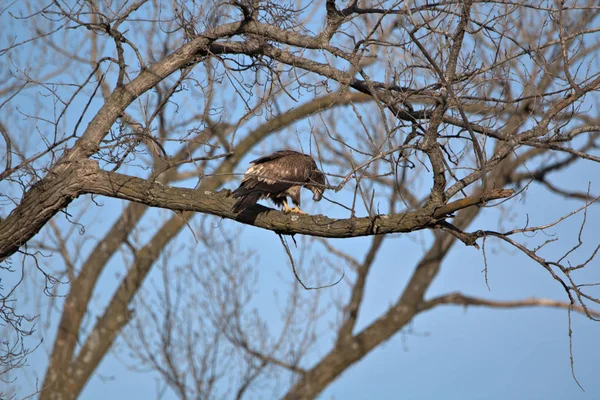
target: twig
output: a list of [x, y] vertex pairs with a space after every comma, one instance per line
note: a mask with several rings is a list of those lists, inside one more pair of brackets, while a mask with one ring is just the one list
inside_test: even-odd
[[311, 290], [322, 289], [332, 287], [338, 284], [345, 276], [345, 271], [342, 272], [342, 276], [336, 281], [334, 283], [322, 286], [312, 287], [307, 287], [300, 278], [298, 274], [296, 269], [294, 260], [288, 245], [284, 238], [282, 234], [278, 233], [278, 235], [285, 250], [289, 258], [291, 264], [292, 270], [296, 279], [302, 286], [306, 290]]

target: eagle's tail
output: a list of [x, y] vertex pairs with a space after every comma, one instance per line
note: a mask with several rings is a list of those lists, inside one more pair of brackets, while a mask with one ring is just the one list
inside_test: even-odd
[[248, 192], [243, 190], [238, 191], [239, 189], [233, 192], [234, 197], [238, 198], [232, 209], [234, 213], [238, 213], [255, 204], [260, 199], [261, 193], [256, 191], [252, 191]]

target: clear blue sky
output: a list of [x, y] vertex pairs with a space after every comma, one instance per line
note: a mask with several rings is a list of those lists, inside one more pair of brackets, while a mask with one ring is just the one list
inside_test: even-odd
[[[597, 378], [596, 363], [600, 356], [597, 340], [600, 334], [600, 325], [577, 314], [573, 315], [573, 350], [577, 377], [586, 391], [582, 392], [571, 377], [567, 317], [566, 310], [544, 309], [493, 310], [484, 308], [441, 307], [418, 316], [411, 325], [410, 332], [399, 333], [360, 362], [349, 369], [322, 394], [322, 399], [395, 399], [399, 397], [410, 399], [442, 398], [447, 399], [594, 399], [600, 397], [600, 382]], [[488, 243], [489, 280], [490, 292], [484, 283], [482, 252], [458, 244], [447, 259], [428, 296], [460, 290], [467, 294], [497, 299], [518, 299], [535, 296], [565, 299], [564, 293], [545, 271], [518, 253]], [[426, 232], [407, 235], [396, 235], [384, 245], [369, 280], [359, 325], [368, 323], [394, 300], [421, 253], [416, 238]], [[157, 388], [154, 374], [130, 372], [110, 354], [103, 362], [82, 395], [82, 399], [127, 398], [154, 398]], [[273, 289], [281, 284], [278, 275], [289, 276], [290, 272], [286, 257], [274, 234], [254, 228], [244, 228], [240, 239], [249, 248], [256, 248], [259, 261], [255, 266], [260, 274], [259, 310], [277, 322], [276, 308], [269, 299]], [[564, 208], [563, 200], [532, 188], [522, 209], [527, 211], [532, 222], [546, 221]], [[585, 243], [599, 242], [600, 238], [593, 224], [600, 219], [600, 207], [589, 209], [587, 228], [584, 232]], [[582, 216], [578, 215], [560, 225], [562, 241], [574, 243]], [[565, 188], [581, 188], [586, 174], [582, 165], [561, 181]], [[472, 225], [472, 229], [495, 225], [498, 217], [491, 211]], [[106, 276], [99, 291], [103, 297], [113, 289], [114, 276]], [[31, 366], [37, 369], [45, 364], [43, 353], [39, 351], [30, 358]], [[589, 280], [599, 276], [598, 263], [594, 263]], [[174, 394], [167, 390], [163, 398], [175, 400]], [[53, 343], [46, 332], [44, 348]], [[356, 239], [345, 248], [361, 247]], [[225, 227], [234, 226], [233, 221], [224, 221]], [[568, 202], [572, 208], [578, 207], [578, 202]], [[516, 221], [524, 221], [522, 211]], [[108, 219], [110, 207], [104, 207]], [[325, 294], [336, 289], [322, 289]], [[321, 351], [329, 349], [324, 344]]]
[[[597, 364], [600, 359], [600, 325], [577, 314], [572, 314], [573, 348], [576, 375], [586, 392], [580, 390], [571, 375], [567, 315], [565, 310], [541, 309], [496, 310], [442, 306], [418, 316], [407, 331], [399, 333], [348, 370], [322, 393], [322, 399], [507, 399], [599, 399], [600, 393]], [[535, 296], [566, 300], [566, 296], [559, 285], [539, 266], [513, 250], [488, 241], [489, 291], [484, 280], [482, 251], [456, 244], [429, 292], [428, 297], [459, 290], [466, 294], [504, 300], [520, 299]], [[382, 313], [396, 298], [422, 253], [421, 240], [429, 240], [427, 231], [395, 236], [385, 242], [369, 280], [359, 322], [359, 329]], [[281, 285], [280, 276], [290, 277], [291, 273], [286, 256], [275, 233], [244, 226], [239, 237], [244, 247], [256, 249], [260, 291], [254, 303], [262, 315], [274, 324], [278, 323], [277, 305], [272, 303], [271, 292]], [[156, 374], [131, 372], [111, 353], [104, 360], [82, 394], [81, 399], [102, 399], [155, 398], [158, 386]], [[517, 215], [513, 221], [506, 221], [506, 226], [519, 227], [524, 225], [526, 212], [532, 224], [547, 223], [580, 206], [581, 202], [567, 201], [532, 185], [525, 200], [515, 201], [511, 209]], [[59, 314], [51, 312], [41, 314], [37, 332], [43, 332], [44, 343], [29, 359], [29, 365], [19, 378], [21, 398], [33, 391], [36, 385], [34, 370], [42, 380], [48, 350], [53, 342], [53, 334]], [[582, 190], [600, 171], [598, 164], [580, 163], [554, 183], [567, 189]], [[576, 237], [582, 218], [580, 213], [550, 231], [560, 233], [561, 242], [547, 250], [546, 255], [558, 254], [576, 243]], [[101, 218], [88, 225], [87, 232], [100, 237], [121, 210], [120, 202], [101, 198], [105, 205], [100, 211]], [[116, 272], [123, 269], [122, 259], [116, 256], [99, 284], [96, 304], [102, 304], [114, 289]], [[600, 219], [600, 206], [592, 206], [589, 211], [581, 254], [589, 254], [591, 243], [600, 243], [600, 233], [595, 226]], [[497, 210], [489, 209], [471, 225], [470, 230], [496, 227], [500, 217]], [[334, 242], [359, 257], [366, 244], [365, 239]], [[597, 259], [592, 266], [579, 277], [586, 282], [600, 280], [600, 263]], [[312, 354], [313, 360], [328, 350], [327, 332], [323, 330], [324, 339]], [[333, 296], [339, 288], [321, 289], [321, 296]], [[238, 229], [234, 221], [222, 221], [224, 229]], [[315, 210], [328, 214], [331, 206], [320, 204]], [[188, 260], [182, 255], [172, 260], [173, 264], [185, 264]], [[600, 193], [600, 183], [592, 182], [592, 193]], [[172, 391], [167, 391], [162, 399], [176, 399]], [[73, 205], [73, 210], [88, 200], [79, 198]], [[258, 392], [254, 398], [268, 398], [268, 394]], [[41, 289], [29, 288], [29, 293], [38, 293], [41, 297]], [[527, 240], [534, 244], [544, 240], [537, 237]], [[149, 280], [162, 278], [155, 270]], [[242, 173], [246, 165], [245, 161], [237, 170]], [[308, 203], [309, 196], [305, 193], [302, 198]]]

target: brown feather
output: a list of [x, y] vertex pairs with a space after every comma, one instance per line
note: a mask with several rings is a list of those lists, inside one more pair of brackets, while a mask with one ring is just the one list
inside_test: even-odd
[[319, 201], [325, 188], [325, 176], [318, 168], [315, 161], [308, 155], [290, 150], [282, 150], [252, 161], [243, 178], [239, 187], [233, 192], [233, 196], [238, 199], [233, 208], [233, 212], [240, 212], [264, 198], [268, 198], [277, 206], [282, 206], [289, 196], [298, 208], [301, 202], [300, 187], [306, 187], [314, 193], [313, 200]]

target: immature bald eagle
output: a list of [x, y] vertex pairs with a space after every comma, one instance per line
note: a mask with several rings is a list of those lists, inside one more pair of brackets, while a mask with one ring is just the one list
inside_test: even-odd
[[[313, 158], [308, 155], [290, 150], [282, 150], [252, 161], [250, 166], [245, 173], [240, 186], [231, 194], [238, 199], [233, 207], [234, 212], [240, 212], [253, 205], [260, 199], [268, 198], [277, 206], [284, 206], [284, 212], [291, 212], [305, 213], [299, 209], [301, 201], [300, 190], [303, 186], [314, 192], [313, 201], [319, 201], [322, 197], [325, 187], [325, 175], [319, 170]], [[290, 208], [287, 203], [287, 195], [291, 198], [295, 208]]]

